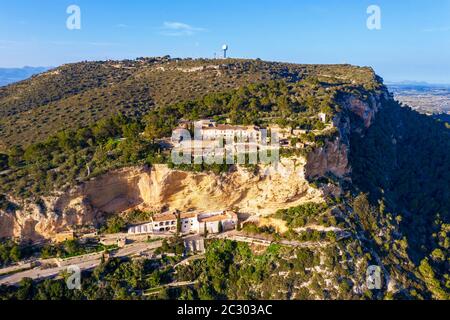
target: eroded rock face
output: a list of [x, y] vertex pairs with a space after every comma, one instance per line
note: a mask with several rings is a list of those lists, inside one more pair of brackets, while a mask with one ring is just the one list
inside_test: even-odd
[[[307, 156], [307, 163], [305, 167], [305, 175], [310, 181], [330, 174], [340, 178], [349, 179], [351, 172], [351, 168], [349, 163], [350, 137], [352, 127], [350, 118], [345, 112], [337, 115], [333, 122], [339, 133], [338, 137], [333, 140], [326, 143], [324, 147], [316, 149]], [[366, 102], [360, 98], [350, 95], [343, 99], [342, 105], [346, 111], [349, 111], [359, 117], [366, 128], [371, 126], [378, 112], [382, 106], [382, 100], [389, 98], [387, 91], [377, 95], [370, 94]]]
[[19, 238], [27, 240], [38, 241], [50, 238], [58, 232], [70, 229], [75, 225], [88, 225], [95, 221], [98, 211], [88, 204], [83, 197], [75, 194], [62, 194], [59, 196], [44, 198], [45, 208], [35, 203], [28, 202], [22, 203], [18, 202], [18, 209], [13, 212], [6, 212], [0, 211], [0, 238]]
[[330, 173], [338, 177], [345, 178], [350, 174], [351, 170], [348, 158], [348, 146], [339, 138], [332, 142], [327, 142], [325, 146], [322, 148], [317, 149], [308, 155], [308, 160], [305, 169], [306, 175], [309, 179], [313, 179], [325, 176]]
[[353, 96], [348, 98], [348, 102], [346, 103], [346, 107], [352, 112], [358, 115], [364, 122], [365, 127], [368, 128], [370, 127], [373, 121], [375, 116], [379, 109], [379, 105], [376, 100], [373, 96], [370, 97], [369, 102], [365, 102]]
[[134, 207], [142, 202], [139, 186], [138, 187], [139, 182], [142, 178], [143, 172], [143, 168], [130, 168], [128, 169], [115, 171], [104, 175], [92, 181], [83, 184], [75, 193], [78, 194], [94, 208], [102, 212], [111, 213], [121, 212]]
[[237, 167], [233, 172], [219, 176], [212, 173], [197, 173], [172, 170], [165, 165], [157, 165], [150, 169], [140, 167], [123, 169], [110, 173], [88, 182], [68, 192], [44, 199], [45, 209], [33, 203], [25, 204], [13, 213], [0, 212], [0, 237], [18, 237], [24, 239], [37, 240], [53, 238], [56, 233], [78, 226], [95, 224], [103, 219], [106, 214], [115, 214], [134, 208], [149, 210], [162, 210], [166, 209], [214, 211], [230, 208], [235, 208], [241, 212], [253, 215], [265, 215], [273, 213], [279, 209], [294, 206], [311, 201], [323, 202], [323, 192], [310, 187], [304, 176], [305, 160], [300, 158], [284, 159], [276, 166], [260, 167], [258, 173], [251, 172], [244, 168]]
[[224, 175], [218, 176], [208, 173], [190, 173], [170, 170], [165, 166], [156, 166], [147, 177], [143, 177], [140, 183], [143, 200], [143, 206], [149, 209], [160, 210], [162, 205], [169, 209], [187, 210], [192, 209], [207, 211], [221, 210], [225, 208], [236, 208], [241, 212], [255, 215], [265, 215], [273, 213], [278, 209], [297, 205], [309, 201], [322, 201], [322, 193], [310, 187], [304, 176], [304, 160], [296, 159], [284, 159], [278, 167], [261, 167], [257, 174], [248, 171], [244, 168], [238, 167], [234, 172]]

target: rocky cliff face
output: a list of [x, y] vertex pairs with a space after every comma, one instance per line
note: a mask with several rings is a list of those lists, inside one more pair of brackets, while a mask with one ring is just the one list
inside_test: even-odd
[[326, 175], [330, 173], [339, 177], [347, 177], [350, 172], [348, 157], [348, 145], [342, 142], [341, 138], [337, 138], [336, 140], [328, 142], [326, 144], [323, 148], [319, 148], [310, 153], [308, 156], [307, 164], [305, 168], [306, 175], [310, 179], [318, 178]]
[[366, 99], [352, 95], [345, 96], [340, 103], [344, 110], [333, 119], [333, 123], [339, 132], [338, 136], [326, 142], [324, 147], [317, 148], [308, 155], [305, 170], [305, 175], [309, 181], [330, 174], [341, 178], [350, 179], [351, 169], [349, 161], [350, 139], [351, 130], [359, 130], [362, 135], [362, 130], [356, 128], [351, 122], [351, 114], [357, 116], [364, 125], [365, 128], [369, 128], [373, 122], [377, 113], [382, 107], [382, 101], [390, 98], [386, 88], [379, 93], [370, 93]]
[[38, 205], [34, 203], [16, 204], [21, 208], [13, 213], [0, 212], [0, 237], [19, 237], [25, 239], [37, 240], [51, 238], [57, 233], [78, 226], [95, 224], [103, 219], [107, 214], [116, 214], [134, 208], [149, 210], [159, 210], [170, 209], [187, 210], [191, 209], [209, 211], [231, 208], [237, 208], [240, 212], [252, 215], [264, 215], [273, 213], [279, 209], [294, 206], [311, 201], [323, 202], [323, 192], [311, 187], [304, 177], [305, 160], [300, 158], [283, 159], [278, 166], [260, 167], [257, 173], [238, 167], [232, 172], [219, 176], [212, 173], [195, 173], [172, 170], [165, 165], [157, 165], [150, 169], [142, 168], [129, 168], [109, 173], [72, 190], [44, 200], [45, 205]]

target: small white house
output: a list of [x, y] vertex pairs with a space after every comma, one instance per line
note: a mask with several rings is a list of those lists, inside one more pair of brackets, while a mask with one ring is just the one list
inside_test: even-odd
[[324, 113], [319, 113], [318, 116], [321, 122], [322, 122], [326, 124], [328, 119], [326, 118], [328, 118], [326, 114]]
[[211, 213], [203, 214], [198, 216], [199, 227], [198, 234], [204, 234], [205, 230], [211, 234], [215, 234], [220, 233], [224, 231], [234, 230], [237, 226], [238, 222], [238, 218], [236, 213], [230, 211], [226, 212], [222, 211], [220, 212]]

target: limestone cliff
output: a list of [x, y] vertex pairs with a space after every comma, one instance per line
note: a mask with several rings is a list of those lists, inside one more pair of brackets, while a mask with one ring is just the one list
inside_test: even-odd
[[363, 122], [365, 127], [369, 128], [373, 122], [377, 113], [382, 107], [383, 101], [389, 98], [389, 94], [386, 88], [377, 93], [370, 93], [364, 98], [353, 95], [347, 95], [342, 98], [340, 104], [343, 108], [342, 112], [338, 113], [333, 120], [334, 127], [338, 129], [339, 135], [328, 140], [323, 147], [316, 148], [308, 154], [305, 169], [305, 175], [308, 180], [313, 180], [328, 174], [332, 174], [340, 178], [350, 179], [351, 169], [349, 162], [350, 138], [351, 130], [356, 130], [351, 122], [351, 115], [358, 117]]
[[140, 167], [121, 169], [85, 183], [69, 192], [45, 199], [45, 205], [32, 203], [17, 203], [19, 209], [14, 212], [0, 212], [0, 237], [19, 237], [25, 239], [38, 240], [52, 237], [57, 233], [76, 226], [95, 224], [103, 219], [106, 214], [116, 214], [132, 208], [139, 208], [149, 210], [175, 209], [184, 210], [192, 209], [208, 211], [230, 208], [237, 208], [239, 212], [255, 215], [264, 215], [272, 213], [279, 209], [297, 205], [309, 201], [323, 201], [323, 192], [311, 187], [304, 177], [305, 160], [298, 158], [284, 159], [275, 167], [260, 167], [257, 173], [238, 167], [232, 172], [218, 176], [212, 173], [196, 173], [171, 170], [165, 165], [156, 165], [150, 169]]

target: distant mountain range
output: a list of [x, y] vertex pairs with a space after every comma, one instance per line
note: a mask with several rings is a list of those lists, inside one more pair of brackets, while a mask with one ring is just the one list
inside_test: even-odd
[[390, 87], [440, 87], [445, 88], [450, 87], [450, 84], [446, 84], [430, 83], [423, 81], [410, 81], [406, 81], [396, 82], [392, 82], [386, 81], [385, 84]]
[[36, 74], [44, 72], [50, 69], [50, 67], [25, 67], [21, 68], [0, 68], [0, 86], [4, 86], [13, 83], [24, 80]]
[[386, 81], [386, 84], [389, 85], [431, 85], [427, 82], [423, 81], [414, 81], [404, 80], [406, 81], [394, 82]]

